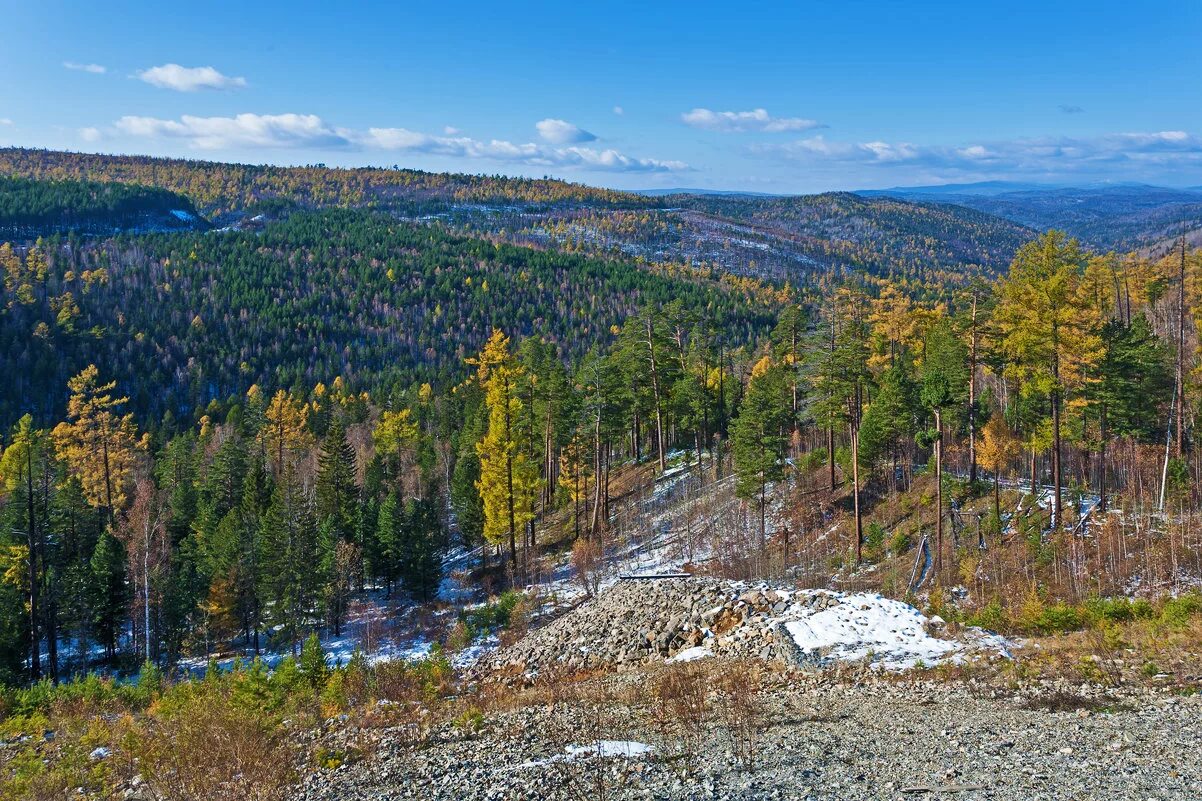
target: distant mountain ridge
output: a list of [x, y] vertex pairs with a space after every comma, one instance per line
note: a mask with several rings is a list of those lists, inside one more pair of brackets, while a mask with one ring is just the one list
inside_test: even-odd
[[1009, 182], [982, 182], [984, 183], [872, 190], [856, 193], [868, 197], [894, 197], [911, 200], [940, 202], [975, 209], [1039, 230], [1054, 228], [1064, 230], [1093, 247], [1102, 249], [1160, 251], [1183, 234], [1196, 244], [1202, 237], [1202, 191], [1198, 188], [1179, 189], [1136, 183], [1093, 184], [1081, 186], [1026, 185]]
[[792, 195], [785, 193], [770, 193], [745, 190], [729, 190], [694, 188], [665, 188], [661, 189], [643, 189], [631, 190], [638, 194], [650, 197], [661, 197], [677, 195], [716, 196], [772, 197], [787, 197]]

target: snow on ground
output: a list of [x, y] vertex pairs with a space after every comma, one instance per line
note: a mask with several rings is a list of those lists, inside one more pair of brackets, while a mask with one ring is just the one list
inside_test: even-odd
[[[417, 608], [400, 596], [389, 598], [382, 588], [371, 588], [353, 602], [338, 636], [330, 628], [318, 633], [327, 664], [331, 667], [345, 666], [358, 651], [369, 664], [398, 660], [416, 661], [430, 657], [437, 639], [431, 629], [432, 621], [420, 617]], [[180, 670], [195, 675], [204, 673], [211, 659], [220, 670], [231, 670], [237, 660], [247, 664], [255, 658], [253, 647], [239, 640], [239, 647], [212, 656], [200, 655], [180, 660]], [[266, 667], [275, 668], [284, 658], [293, 655], [291, 643], [271, 642], [271, 632], [262, 632], [259, 658]]]
[[869, 660], [876, 666], [892, 670], [902, 670], [924, 665], [936, 664], [958, 649], [957, 644], [931, 636], [926, 627], [929, 621], [913, 606], [875, 594], [858, 593], [842, 596], [840, 603], [797, 620], [785, 623], [785, 627], [796, 645], [804, 651], [841, 661], [858, 661]]
[[713, 655], [712, 651], [706, 646], [700, 645], [688, 648], [678, 652], [667, 660], [671, 663], [690, 662], [709, 657]]
[[651, 755], [655, 750], [654, 746], [635, 741], [599, 740], [593, 743], [582, 745], [573, 744], [566, 747], [564, 753], [545, 759], [529, 761], [518, 765], [516, 769], [526, 769], [539, 767], [560, 762], [567, 762], [594, 758], [611, 759], [617, 758], [636, 759]]

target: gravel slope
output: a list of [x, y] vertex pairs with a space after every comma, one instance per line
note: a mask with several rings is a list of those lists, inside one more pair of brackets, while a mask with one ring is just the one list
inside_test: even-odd
[[[752, 799], [857, 799], [945, 798], [1038, 801], [1045, 799], [1186, 799], [1202, 794], [1202, 700], [1143, 694], [1113, 702], [1112, 711], [1051, 711], [1025, 708], [1024, 698], [979, 697], [963, 684], [948, 685], [917, 681], [841, 686], [825, 678], [793, 674], [763, 694], [765, 715], [751, 771], [738, 766], [726, 728], [710, 726], [691, 772], [679, 756], [679, 742], [661, 737], [626, 706], [608, 707], [602, 716], [538, 706], [491, 716], [480, 733], [469, 738], [450, 727], [435, 732], [436, 742], [422, 747], [407, 746], [397, 732], [379, 731], [374, 753], [362, 762], [309, 776], [294, 797], [306, 801], [365, 801], [369, 799]], [[640, 741], [656, 747], [655, 756], [603, 762], [560, 758], [573, 738], [576, 745], [597, 738]], [[629, 675], [612, 680], [636, 688], [640, 679]]]

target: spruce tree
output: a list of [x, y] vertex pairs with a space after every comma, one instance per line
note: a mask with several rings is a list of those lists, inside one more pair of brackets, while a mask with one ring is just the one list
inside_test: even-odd
[[128, 612], [128, 599], [125, 577], [126, 554], [120, 542], [106, 530], [98, 541], [90, 562], [92, 585], [92, 619], [99, 642], [104, 646], [106, 658], [111, 661], [116, 655], [119, 635]]
[[319, 522], [330, 522], [333, 534], [337, 539], [350, 540], [354, 537], [358, 491], [355, 481], [356, 475], [356, 464], [355, 453], [346, 436], [345, 428], [340, 417], [335, 415], [323, 444], [319, 459], [315, 490], [316, 496], [316, 512]]

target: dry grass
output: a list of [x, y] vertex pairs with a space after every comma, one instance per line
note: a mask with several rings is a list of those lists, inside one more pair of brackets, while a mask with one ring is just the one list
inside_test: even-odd
[[285, 797], [295, 778], [294, 764], [297, 757], [285, 734], [258, 715], [215, 697], [206, 695], [161, 721], [157, 728], [142, 738], [137, 750], [142, 771], [147, 783], [164, 797], [184, 801], [208, 801], [215, 798], [235, 798], [250, 801], [274, 801]]
[[662, 742], [673, 744], [688, 773], [693, 773], [700, 752], [711, 710], [709, 695], [709, 675], [703, 664], [696, 662], [670, 664], [650, 681], [654, 689], [650, 700], [652, 720]]

